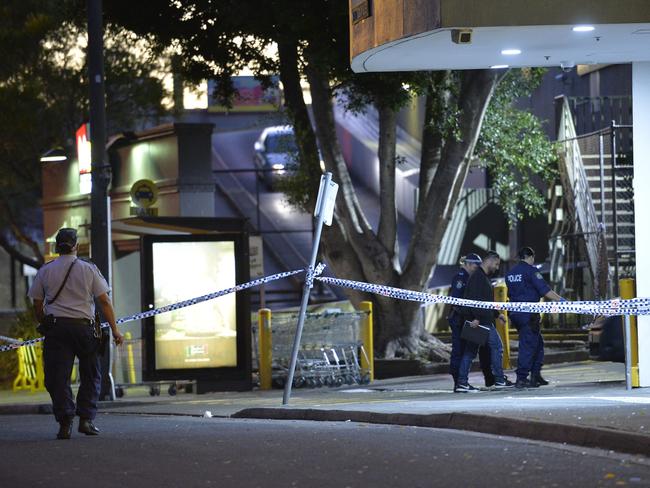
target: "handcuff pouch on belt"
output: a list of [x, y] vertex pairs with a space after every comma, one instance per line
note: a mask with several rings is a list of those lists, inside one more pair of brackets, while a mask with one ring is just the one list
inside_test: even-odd
[[103, 329], [101, 326], [101, 322], [99, 314], [96, 308], [95, 313], [95, 317], [93, 325], [94, 336], [97, 341], [97, 354], [103, 356], [106, 349], [106, 344], [109, 340], [110, 335], [108, 329]]

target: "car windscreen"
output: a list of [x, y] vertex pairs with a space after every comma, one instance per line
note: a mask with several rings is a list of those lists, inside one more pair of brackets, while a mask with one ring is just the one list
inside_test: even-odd
[[294, 153], [298, 151], [294, 135], [293, 133], [280, 133], [278, 134], [272, 134], [266, 137], [265, 146], [266, 152], [271, 153]]

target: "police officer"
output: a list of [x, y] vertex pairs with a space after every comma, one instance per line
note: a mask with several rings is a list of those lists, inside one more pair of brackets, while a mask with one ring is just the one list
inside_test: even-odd
[[[452, 307], [451, 311], [447, 318], [451, 331], [451, 335], [450, 374], [453, 378], [454, 382], [454, 388], [456, 388], [460, 363], [465, 347], [465, 341], [460, 337], [464, 321], [462, 317], [462, 310], [458, 307]], [[466, 256], [462, 257], [460, 261], [461, 269], [454, 277], [451, 284], [449, 295], [456, 298], [463, 298], [467, 282], [470, 276], [479, 266], [482, 262], [481, 258], [477, 254], [471, 253]], [[494, 377], [491, 370], [490, 363], [490, 352], [487, 345], [479, 349], [479, 360], [485, 379], [485, 384], [489, 387], [494, 385]]]
[[[56, 252], [60, 254], [58, 258], [40, 268], [28, 293], [33, 300], [36, 315], [42, 332], [45, 336], [44, 353], [45, 386], [51, 397], [55, 419], [60, 425], [57, 439], [70, 439], [74, 415], [80, 416], [78, 431], [87, 435], [98, 435], [99, 431], [93, 423], [97, 410], [97, 402], [100, 390], [100, 368], [97, 353], [98, 340], [94, 328], [96, 299], [110, 325], [116, 346], [123, 342], [123, 337], [117, 328], [114, 311], [108, 293], [110, 288], [95, 265], [77, 258], [77, 229], [61, 228], [56, 235]], [[80, 385], [75, 403], [70, 385], [70, 381], [75, 355], [79, 358]]]
[[[541, 375], [544, 355], [544, 343], [540, 328], [540, 315], [536, 313], [522, 312], [511, 312], [509, 316], [519, 335], [519, 345], [516, 388], [537, 387], [549, 384]], [[537, 267], [534, 266], [535, 256], [534, 250], [529, 247], [525, 247], [520, 250], [518, 256], [521, 261], [507, 273], [506, 278], [510, 302], [537, 302], [543, 297], [556, 301], [566, 300], [553, 291], [543, 279]]]

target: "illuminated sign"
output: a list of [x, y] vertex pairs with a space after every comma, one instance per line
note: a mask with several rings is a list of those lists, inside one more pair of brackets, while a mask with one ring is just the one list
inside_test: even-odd
[[219, 112], [245, 112], [278, 111], [281, 104], [281, 99], [280, 90], [278, 89], [279, 77], [275, 76], [271, 76], [271, 87], [265, 88], [260, 81], [251, 76], [233, 76], [231, 80], [236, 93], [232, 101], [232, 107], [229, 108], [216, 104], [214, 94], [218, 87], [218, 82], [214, 80], [208, 80], [208, 110]]
[[91, 173], [92, 167], [91, 144], [90, 139], [90, 124], [82, 124], [76, 132], [76, 139], [77, 155], [79, 170], [79, 174], [80, 194], [87, 194], [91, 193], [92, 187]]
[[[230, 294], [219, 298], [156, 316], [154, 322], [155, 370], [232, 367], [237, 367], [237, 337], [236, 294]], [[187, 242], [153, 242], [152, 247], [153, 291], [153, 304], [156, 308], [211, 293], [218, 290], [234, 286], [236, 281], [235, 241], [191, 241]]]

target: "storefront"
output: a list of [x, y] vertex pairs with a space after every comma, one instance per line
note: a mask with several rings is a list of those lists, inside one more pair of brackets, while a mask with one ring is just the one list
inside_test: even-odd
[[[112, 296], [117, 316], [122, 317], [220, 290], [249, 280], [248, 229], [246, 221], [232, 218], [216, 218], [212, 169], [211, 124], [169, 124], [138, 133], [122, 134], [109, 140], [108, 153], [112, 176], [110, 198], [112, 264], [111, 268]], [[131, 321], [120, 326], [136, 343], [136, 380], [197, 379], [200, 383], [197, 390], [247, 389], [251, 386], [250, 305], [248, 293], [240, 293], [140, 321]], [[80, 255], [90, 257], [90, 187], [85, 163], [83, 134], [77, 133], [79, 153], [73, 160], [43, 166], [43, 196], [44, 232], [48, 257], [52, 258], [54, 236], [60, 227], [75, 227], [79, 229]], [[117, 362], [114, 371], [116, 382], [126, 381]]]

